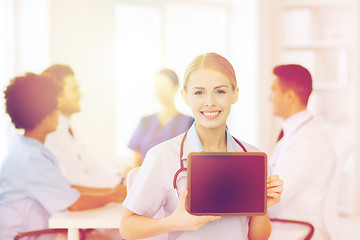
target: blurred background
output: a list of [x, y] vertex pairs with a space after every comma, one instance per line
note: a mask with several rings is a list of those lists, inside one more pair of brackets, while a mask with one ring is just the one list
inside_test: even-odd
[[[228, 126], [234, 136], [257, 146], [271, 156], [281, 124], [280, 119], [272, 116], [272, 107], [268, 99], [272, 79], [272, 68], [279, 64], [298, 63], [308, 68], [313, 75], [314, 91], [311, 97], [309, 110], [317, 116], [337, 153], [342, 167], [342, 182], [338, 202], [342, 216], [358, 216], [360, 212], [360, 97], [360, 0], [354, 0], [0, 0], [0, 164], [15, 131], [4, 111], [3, 90], [11, 78], [26, 72], [40, 73], [51, 64], [57, 63], [70, 65], [74, 70], [82, 92], [81, 111], [72, 118], [73, 125], [82, 141], [94, 158], [109, 166], [125, 166], [132, 163], [127, 144], [141, 116], [155, 112], [159, 107], [153, 95], [153, 75], [161, 67], [174, 69], [181, 80], [187, 64], [196, 56], [205, 52], [216, 52], [226, 57], [234, 65], [240, 90], [240, 99], [233, 107]], [[191, 110], [183, 103], [179, 93], [175, 104], [182, 113], [191, 115]]]

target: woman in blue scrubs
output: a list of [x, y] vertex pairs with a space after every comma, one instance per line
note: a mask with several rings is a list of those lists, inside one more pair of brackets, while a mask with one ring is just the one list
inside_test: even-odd
[[128, 145], [128, 147], [135, 152], [135, 166], [140, 166], [148, 150], [154, 146], [164, 141], [168, 140], [185, 132], [190, 127], [194, 120], [193, 118], [180, 113], [177, 110], [174, 103], [174, 99], [179, 87], [179, 82], [176, 73], [172, 70], [164, 68], [158, 71], [155, 75], [154, 82], [155, 92], [155, 96], [161, 106], [160, 112], [143, 117], [138, 124]]

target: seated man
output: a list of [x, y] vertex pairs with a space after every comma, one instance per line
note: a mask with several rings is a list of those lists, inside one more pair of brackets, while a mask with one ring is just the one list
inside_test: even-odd
[[[56, 82], [62, 86], [62, 90], [59, 99], [59, 109], [60, 113], [59, 118], [59, 124], [56, 131], [53, 132], [48, 135], [45, 142], [45, 146], [56, 156], [61, 170], [66, 179], [73, 185], [77, 185], [100, 188], [112, 188], [121, 183], [122, 179], [117, 170], [113, 169], [107, 168], [102, 164], [93, 160], [84, 147], [79, 141], [79, 139], [75, 132], [71, 127], [71, 117], [76, 113], [80, 112], [80, 107], [79, 102], [82, 96], [73, 70], [67, 65], [56, 64], [47, 68], [42, 74], [53, 77]], [[125, 185], [121, 187], [125, 189]], [[124, 194], [123, 199], [126, 198]]]
[[[110, 202], [122, 202], [123, 192], [118, 188], [110, 191], [100, 191], [96, 189], [79, 187], [79, 189], [73, 188], [62, 175], [55, 157], [43, 144], [48, 133], [55, 131], [58, 121], [58, 98], [62, 88], [48, 77], [30, 73], [25, 74], [27, 75], [13, 78], [5, 90], [6, 110], [16, 129], [24, 129], [24, 134], [15, 137], [0, 170], [0, 240], [13, 240], [18, 233], [48, 228], [48, 218], [55, 212], [68, 209], [73, 210], [83, 210], [102, 206]], [[54, 235], [49, 238], [54, 240]]]

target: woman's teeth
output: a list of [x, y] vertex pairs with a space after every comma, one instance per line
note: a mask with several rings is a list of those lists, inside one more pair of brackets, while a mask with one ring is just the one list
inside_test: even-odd
[[203, 116], [204, 115], [207, 117], [215, 117], [216, 116], [221, 112], [217, 111], [215, 112], [203, 112]]

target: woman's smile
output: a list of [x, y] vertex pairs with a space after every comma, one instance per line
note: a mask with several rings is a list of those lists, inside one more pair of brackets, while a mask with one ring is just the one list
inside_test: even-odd
[[220, 115], [221, 111], [215, 111], [211, 110], [213, 111], [200, 111], [203, 116], [208, 119], [214, 119], [218, 117]]

